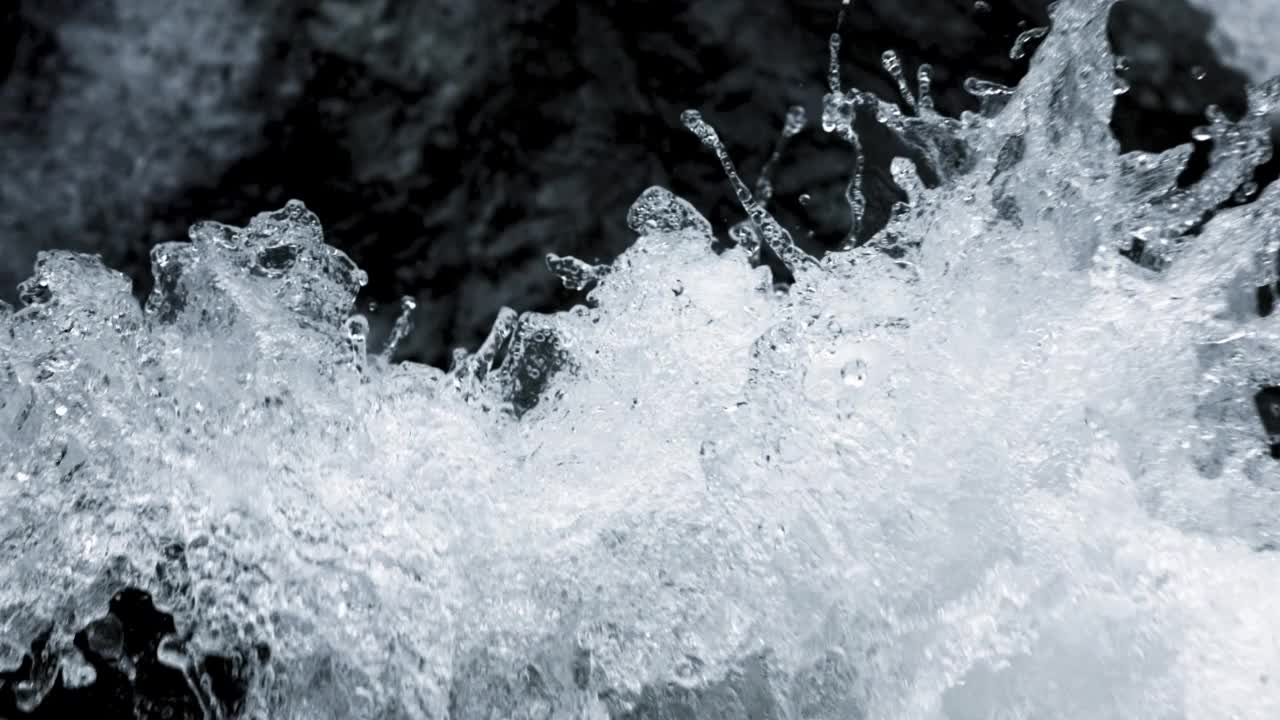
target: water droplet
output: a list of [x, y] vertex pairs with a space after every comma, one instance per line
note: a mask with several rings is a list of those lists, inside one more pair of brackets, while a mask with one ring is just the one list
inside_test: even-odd
[[914, 110], [916, 106], [916, 100], [907, 82], [901, 61], [894, 50], [886, 50], [882, 55], [882, 65], [894, 80], [901, 96], [908, 106]]
[[802, 193], [798, 198], [799, 203], [803, 206], [807, 206], [811, 200], [811, 195], [808, 193]]
[[788, 138], [793, 137], [801, 132], [807, 124], [807, 114], [804, 107], [797, 105], [789, 108], [785, 119], [783, 131], [783, 136]]
[[741, 221], [730, 227], [729, 234], [730, 238], [740, 247], [746, 252], [749, 257], [754, 257], [759, 250], [761, 244], [759, 236], [751, 225], [749, 221]]
[[755, 190], [756, 195], [763, 202], [772, 197], [773, 191], [773, 186], [771, 181], [768, 176], [762, 174], [757, 182]]
[[976, 0], [974, 4], [974, 10], [977, 12], [982, 13], [991, 12], [991, 5], [985, 0]]
[[1192, 78], [1198, 81], [1203, 80], [1207, 77], [1207, 71], [1204, 67], [1197, 65], [1191, 69]]
[[1130, 60], [1125, 55], [1117, 55], [1114, 59], [1114, 68], [1116, 72], [1125, 72], [1129, 70], [1131, 66]]
[[59, 417], [65, 417], [69, 409], [64, 405], [58, 405], [55, 409], [55, 414]]
[[380, 355], [383, 360], [389, 362], [398, 346], [413, 330], [413, 314], [417, 307], [416, 300], [410, 296], [402, 296], [401, 301], [401, 311], [395, 322], [390, 336]]
[[364, 370], [367, 353], [367, 337], [369, 329], [369, 325], [365, 316], [357, 314], [349, 317], [345, 325], [348, 336], [349, 345], [354, 363], [358, 369]]
[[861, 387], [865, 384], [867, 368], [866, 363], [861, 359], [855, 359], [845, 364], [841, 371], [841, 377], [844, 384], [849, 387]]
[[918, 111], [921, 115], [932, 114], [935, 112], [935, 105], [932, 93], [932, 68], [930, 64], [924, 63], [919, 66], [917, 73], [917, 79]]

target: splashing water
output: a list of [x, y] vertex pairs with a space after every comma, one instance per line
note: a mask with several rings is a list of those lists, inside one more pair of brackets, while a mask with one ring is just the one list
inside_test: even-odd
[[1044, 27], [1038, 27], [1029, 29], [1021, 33], [1016, 39], [1009, 53], [1010, 60], [1018, 60], [1026, 57], [1028, 50], [1030, 44], [1043, 38], [1048, 34], [1050, 28]]
[[1271, 33], [1280, 21], [1280, 6], [1270, 0], [1188, 0], [1192, 4], [1198, 6], [1215, 19], [1209, 39], [1224, 59], [1246, 72], [1258, 82], [1280, 73], [1280, 55], [1275, 52]]
[[[0, 315], [0, 671], [12, 668], [38, 634], [49, 634], [20, 698], [33, 707], [55, 682], [87, 684], [95, 674], [71, 639], [125, 583], [147, 589], [179, 622], [160, 656], [192, 677], [211, 718], [221, 713], [200, 677], [202, 656], [240, 657], [252, 684], [243, 715], [261, 718], [628, 717], [661, 711], [689, 717], [900, 718], [1280, 718], [1280, 553], [1280, 477], [1256, 410], [1272, 407], [1280, 326], [1252, 311], [1254, 287], [1275, 283], [1280, 237], [1280, 186], [1266, 187], [1249, 205], [1217, 210], [1270, 154], [1263, 123], [1280, 101], [1280, 80], [1254, 86], [1246, 118], [1210, 117], [1213, 167], [1194, 188], [1176, 186], [1191, 151], [1120, 155], [1109, 130], [1115, 75], [1104, 34], [1109, 0], [1061, 0], [1025, 81], [984, 112], [953, 121], [930, 113], [921, 88], [911, 113], [832, 83], [823, 126], [854, 138], [845, 113], [863, 105], [935, 163], [940, 186], [926, 189], [908, 160], [895, 161], [894, 177], [910, 197], [871, 244], [816, 260], [806, 257], [739, 178], [733, 184], [755, 230], [796, 274], [787, 294], [739, 247], [715, 254], [708, 221], [664, 189], [646, 190], [628, 216], [638, 241], [606, 270], [561, 257], [551, 263], [566, 283], [595, 282], [591, 307], [554, 315], [503, 313], [486, 343], [445, 372], [413, 364], [365, 363], [363, 323], [347, 319], [364, 274], [322, 240], [317, 219], [297, 202], [239, 228], [207, 223], [153, 253], [155, 292], [140, 310], [124, 278], [86, 255], [46, 253], [21, 291], [24, 307]], [[692, 112], [684, 121], [736, 176], [712, 126]], [[1149, 261], [1133, 264], [1118, 252], [1145, 237]], [[92, 645], [109, 656], [109, 632]]]

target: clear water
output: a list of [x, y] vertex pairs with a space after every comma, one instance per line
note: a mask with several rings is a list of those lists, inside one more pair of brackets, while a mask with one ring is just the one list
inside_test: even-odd
[[[1252, 203], [1218, 213], [1192, 238], [1185, 231], [1233, 193], [1271, 152], [1265, 136], [1280, 82], [1257, 85], [1248, 117], [1206, 119], [1215, 163], [1199, 186], [1174, 187], [1190, 149], [1121, 156], [1108, 130], [1116, 79], [1104, 32], [1109, 0], [1062, 0], [1025, 81], [1015, 91], [985, 91], [987, 115], [945, 120], [921, 94], [909, 116], [860, 93], [831, 90], [825, 126], [853, 137], [838, 115], [850, 106], [869, 107], [935, 162], [945, 183], [927, 190], [905, 160], [894, 174], [911, 199], [870, 246], [814, 260], [803, 255], [740, 181], [754, 234], [790, 265], [797, 281], [783, 294], [740, 247], [714, 254], [705, 218], [666, 190], [647, 190], [630, 215], [638, 241], [607, 269], [556, 258], [567, 283], [595, 283], [594, 306], [555, 315], [505, 313], [477, 352], [459, 354], [451, 371], [388, 362], [349, 315], [364, 273], [323, 241], [317, 218], [296, 202], [238, 229], [207, 223], [154, 253], [157, 292], [139, 309], [124, 277], [89, 256], [48, 252], [22, 290], [25, 305], [0, 319], [0, 667], [14, 664], [34, 635], [52, 622], [51, 653], [24, 695], [34, 705], [60, 672], [72, 684], [93, 679], [70, 638], [126, 582], [149, 589], [182, 628], [164, 647], [167, 662], [194, 669], [196, 657], [268, 644], [273, 654], [255, 669], [249, 715], [262, 718], [601, 718], [626, 714], [644, 687], [693, 687], [699, 716], [822, 718], [1280, 718], [1280, 552], [1280, 476], [1253, 404], [1258, 387], [1279, 381], [1280, 324], [1254, 312], [1254, 288], [1274, 280], [1280, 234], [1280, 186], [1267, 187]], [[1119, 256], [1136, 236], [1147, 244], [1142, 267]]]

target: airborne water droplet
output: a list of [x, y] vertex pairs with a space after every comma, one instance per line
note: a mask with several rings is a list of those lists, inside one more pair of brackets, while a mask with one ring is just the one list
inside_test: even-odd
[[362, 315], [357, 314], [349, 317], [345, 323], [348, 341], [353, 361], [357, 369], [363, 371], [367, 357], [367, 339], [369, 328], [368, 320]]
[[398, 346], [413, 330], [413, 314], [417, 307], [416, 300], [411, 296], [402, 296], [401, 301], [401, 311], [395, 322], [390, 336], [380, 355], [382, 361], [390, 362]]
[[807, 114], [803, 106], [797, 105], [789, 108], [784, 121], [783, 136], [789, 138], [793, 137], [801, 132], [807, 123]]

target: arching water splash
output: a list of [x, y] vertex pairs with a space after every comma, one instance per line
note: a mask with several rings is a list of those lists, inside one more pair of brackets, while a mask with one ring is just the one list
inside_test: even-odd
[[[1270, 151], [1260, 124], [1278, 102], [1277, 83], [1255, 86], [1245, 119], [1210, 118], [1214, 167], [1195, 188], [1176, 187], [1189, 151], [1120, 155], [1108, 129], [1115, 88], [1103, 0], [1062, 0], [1025, 81], [985, 115], [938, 119], [918, 92], [912, 116], [886, 104], [867, 105], [941, 169], [931, 190], [904, 159], [893, 170], [909, 198], [872, 244], [816, 261], [803, 255], [742, 182], [736, 188], [756, 230], [796, 273], [790, 292], [780, 295], [742, 247], [715, 254], [708, 221], [665, 189], [646, 190], [628, 217], [640, 238], [606, 270], [562, 257], [550, 262], [569, 285], [595, 284], [592, 307], [555, 315], [504, 313], [479, 351], [459, 354], [451, 371], [364, 361], [362, 324], [347, 319], [364, 274], [322, 240], [316, 218], [297, 202], [240, 228], [198, 224], [190, 242], [155, 249], [156, 293], [139, 309], [124, 278], [86, 255], [47, 253], [22, 289], [24, 308], [4, 312], [0, 351], [0, 672], [19, 666], [34, 637], [46, 638], [19, 687], [19, 703], [32, 708], [53, 687], [131, 668], [108, 623], [78, 645], [72, 633], [103, 613], [121, 585], [143, 587], [178, 620], [157, 654], [191, 681], [211, 718], [228, 713], [212, 696], [208, 657], [232, 658], [250, 685], [239, 714], [257, 718], [534, 717], [1051, 718], [1280, 717], [1280, 533], [1280, 471], [1266, 449], [1280, 335], [1277, 319], [1253, 312], [1254, 288], [1275, 281], [1280, 187], [1268, 187], [1250, 204], [1218, 210]], [[844, 131], [843, 91], [833, 82], [824, 124]], [[709, 124], [692, 114], [685, 121], [733, 169]], [[1132, 263], [1119, 253], [1144, 236], [1159, 262]]]

